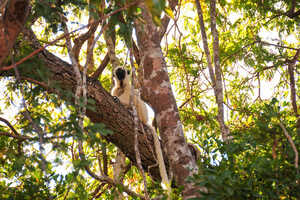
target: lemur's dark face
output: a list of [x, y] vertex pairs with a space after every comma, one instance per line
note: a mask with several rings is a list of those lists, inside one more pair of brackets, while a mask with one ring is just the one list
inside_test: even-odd
[[115, 74], [114, 74], [117, 78], [117, 79], [121, 81], [125, 79], [126, 75], [129, 75], [130, 73], [130, 71], [128, 70], [126, 70], [122, 68], [118, 68], [115, 70]]

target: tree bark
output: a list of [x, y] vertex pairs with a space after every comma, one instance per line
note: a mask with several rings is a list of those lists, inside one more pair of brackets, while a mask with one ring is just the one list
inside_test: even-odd
[[296, 124], [298, 134], [300, 134], [300, 117], [298, 112], [296, 96], [295, 78], [294, 75], [295, 65], [299, 57], [300, 53], [300, 49], [298, 49], [293, 59], [289, 61], [288, 62], [288, 69], [290, 85], [290, 95], [292, 107], [295, 115], [297, 119]]
[[213, 53], [214, 69], [212, 63], [212, 59], [208, 45], [207, 37], [204, 24], [203, 13], [199, 0], [196, 0], [196, 5], [198, 14], [201, 33], [202, 37], [203, 45], [206, 56], [209, 72], [216, 100], [218, 107], [218, 112], [217, 117], [221, 132], [223, 141], [228, 141], [230, 138], [229, 134], [230, 134], [229, 130], [225, 123], [224, 118], [223, 93], [222, 78], [222, 74], [220, 65], [219, 48], [219, 43], [218, 32], [216, 26], [216, 1], [214, 0], [210, 1], [210, 7], [211, 13], [210, 11], [211, 21], [211, 28], [213, 39]]
[[[198, 167], [185, 139], [175, 99], [171, 87], [166, 65], [160, 45], [162, 31], [153, 24], [150, 13], [145, 9], [144, 12], [144, 19], [148, 24], [136, 23], [136, 30], [138, 39], [141, 61], [142, 70], [139, 74], [141, 78], [142, 88], [144, 98], [152, 107], [156, 114], [156, 118], [166, 156], [164, 158], [170, 177], [172, 173], [177, 186], [184, 186], [183, 198], [187, 199], [199, 196], [198, 190], [202, 189], [187, 181], [187, 177], [198, 174]], [[99, 82], [88, 79], [87, 84], [87, 93], [89, 98], [94, 100], [93, 109], [87, 109], [86, 114], [92, 122], [104, 123], [108, 129], [112, 130], [114, 134], [103, 136], [110, 142], [114, 144], [136, 165], [136, 160], [134, 148], [134, 126], [133, 115], [124, 106], [119, 103], [115, 103], [111, 95], [103, 88]], [[18, 66], [20, 72], [23, 79], [27, 79], [39, 84], [49, 91], [58, 94], [60, 97], [70, 101], [75, 101], [64, 94], [68, 91], [74, 93], [76, 89], [77, 82], [74, 70], [71, 65], [50, 53], [46, 50], [42, 50], [38, 55], [43, 64], [32, 62], [31, 68]], [[138, 126], [138, 144], [143, 167], [155, 180], [160, 180], [160, 176], [154, 152], [153, 136], [150, 129], [146, 126]], [[41, 47], [33, 32], [27, 32], [26, 39], [30, 43], [34, 50], [40, 49]], [[41, 80], [36, 69], [46, 68], [48, 72], [47, 76], [47, 80]], [[8, 71], [0, 73], [1, 75], [11, 76], [13, 72]], [[59, 84], [59, 88], [53, 86]]]
[[139, 67], [139, 80], [141, 84], [142, 97], [154, 110], [159, 131], [164, 149], [167, 154], [168, 161], [175, 181], [178, 186], [183, 186], [183, 198], [187, 199], [200, 196], [198, 192], [200, 188], [187, 181], [187, 177], [191, 176], [198, 173], [198, 168], [194, 159], [188, 147], [183, 131], [176, 102], [171, 87], [166, 64], [160, 45], [161, 34], [159, 29], [152, 21], [151, 13], [147, 9], [145, 5], [142, 2], [140, 6], [143, 8], [143, 19], [146, 23], [142, 23], [136, 19], [135, 26], [141, 58], [141, 67]]
[[[104, 136], [106, 140], [115, 144], [136, 166], [136, 161], [134, 147], [134, 125], [132, 113], [122, 105], [114, 101], [112, 96], [101, 86], [100, 82], [97, 82], [93, 79], [87, 79], [87, 97], [95, 101], [95, 105], [88, 105], [93, 107], [93, 109], [87, 109], [86, 114], [92, 122], [105, 124], [107, 128], [113, 131], [113, 134]], [[46, 50], [42, 50], [38, 55], [39, 59], [45, 64], [41, 65], [33, 62], [30, 69], [19, 65], [18, 68], [22, 78], [39, 84], [49, 92], [56, 93], [62, 98], [68, 101], [75, 101], [65, 94], [69, 92], [75, 93], [77, 81], [76, 78], [75, 73], [71, 65], [50, 53]], [[143, 126], [144, 132], [140, 125], [138, 127], [138, 139], [141, 158], [143, 168], [156, 180], [160, 180], [160, 176], [155, 157], [153, 152], [155, 152], [153, 138], [150, 130], [147, 126]], [[32, 31], [26, 30], [26, 40], [30, 43], [34, 50], [41, 48], [39, 43]], [[36, 69], [41, 69], [45, 67], [48, 72], [46, 81], [40, 79]], [[1, 76], [10, 76], [14, 75], [12, 71], [1, 72]], [[59, 85], [59, 88], [55, 88], [54, 85]]]
[[0, 10], [0, 67], [5, 58], [9, 55], [10, 51], [10, 50], [13, 46], [17, 37], [22, 29], [26, 21], [29, 11], [29, 1], [27, 0], [9, 0], [6, 6], [1, 4], [6, 2], [4, 1], [0, 4], [1, 8], [3, 5], [4, 9], [5, 10]]
[[219, 46], [219, 38], [217, 29], [216, 24], [216, 0], [211, 0], [210, 3], [210, 8], [211, 24], [211, 28], [213, 39], [213, 53], [215, 70], [216, 82], [215, 88], [216, 86], [215, 93], [216, 99], [218, 107], [218, 119], [220, 126], [223, 141], [227, 141], [229, 138], [229, 130], [225, 123], [224, 118], [224, 107], [223, 100], [224, 96], [223, 94], [222, 77], [222, 73], [220, 65]]

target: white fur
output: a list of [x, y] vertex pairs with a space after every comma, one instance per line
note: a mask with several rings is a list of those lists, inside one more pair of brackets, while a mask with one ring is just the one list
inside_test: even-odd
[[[130, 99], [131, 89], [130, 78], [130, 74], [127, 74], [127, 71], [121, 67], [119, 67], [115, 69], [114, 74], [114, 86], [111, 92], [111, 95], [114, 96], [118, 97], [118, 98], [122, 104], [128, 107], [130, 106]], [[139, 95], [137, 90], [134, 90], [133, 98], [133, 102], [136, 108], [137, 113], [138, 117], [143, 123], [147, 125], [148, 123], [148, 113], [145, 102], [141, 99]], [[120, 68], [124, 70], [125, 70], [125, 77], [123, 80], [119, 80], [116, 74], [116, 70]], [[120, 89], [125, 91], [121, 94], [118, 94]], [[122, 84], [120, 83], [123, 82]]]
[[[167, 173], [164, 161], [160, 142], [157, 134], [156, 133], [154, 128], [149, 124], [148, 123], [148, 113], [145, 102], [141, 99], [139, 95], [137, 90], [135, 90], [133, 96], [133, 102], [136, 108], [138, 117], [142, 122], [150, 128], [153, 135], [154, 140], [154, 144], [157, 158], [157, 162], [159, 166], [159, 169], [162, 180], [163, 185], [166, 186], [168, 192], [168, 196], [171, 196], [171, 186]], [[130, 78], [130, 74], [127, 73], [125, 69], [119, 67], [115, 69], [114, 74], [114, 82], [115, 84], [111, 92], [112, 96], [114, 96], [118, 97], [118, 98], [122, 104], [129, 107], [130, 105], [130, 97], [131, 91]], [[116, 70], [120, 69], [120, 68], [126, 72], [123, 80], [119, 80], [116, 74]]]

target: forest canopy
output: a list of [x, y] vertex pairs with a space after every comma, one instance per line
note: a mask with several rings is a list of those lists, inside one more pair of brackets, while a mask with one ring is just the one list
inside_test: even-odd
[[[130, 0], [72, 0], [1, 0], [0, 8], [0, 199], [210, 199], [300, 199], [300, 180], [299, 163], [300, 137], [300, 2], [296, 0], [260, 0], [256, 1], [240, 0], [197, 0], [193, 1], [159, 0], [134, 1]], [[118, 66], [131, 71], [131, 95], [138, 95], [147, 105], [151, 120], [146, 125], [140, 121], [134, 102], [127, 107], [110, 95], [113, 84], [113, 72]]]

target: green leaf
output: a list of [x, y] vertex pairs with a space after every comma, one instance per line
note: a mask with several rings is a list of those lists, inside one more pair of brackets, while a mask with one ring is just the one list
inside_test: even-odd
[[167, 15], [174, 20], [175, 19], [172, 9], [168, 8], [170, 7], [165, 7], [164, 10]]

